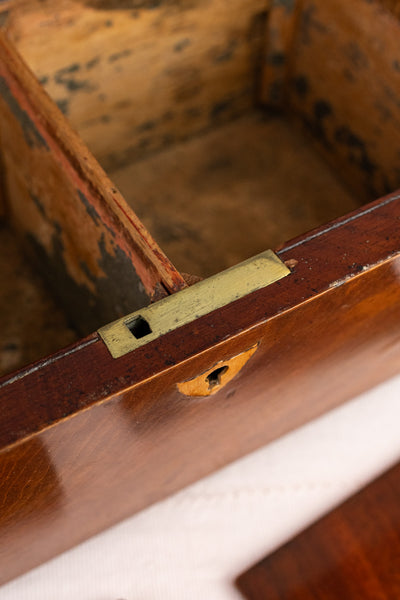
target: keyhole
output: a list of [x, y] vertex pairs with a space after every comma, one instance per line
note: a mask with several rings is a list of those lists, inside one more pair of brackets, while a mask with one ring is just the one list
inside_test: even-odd
[[127, 322], [126, 325], [132, 334], [136, 339], [140, 339], [152, 333], [149, 323], [140, 315], [138, 315], [132, 320]]
[[216, 369], [209, 374], [206, 378], [209, 386], [209, 390], [211, 390], [215, 387], [220, 385], [221, 383], [221, 376], [228, 371], [228, 366], [224, 366]]

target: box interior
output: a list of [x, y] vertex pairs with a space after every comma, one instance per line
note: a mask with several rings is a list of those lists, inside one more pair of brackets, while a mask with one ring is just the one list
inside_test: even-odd
[[[174, 265], [182, 272], [206, 277], [266, 249], [279, 247], [286, 241], [397, 188], [400, 182], [400, 107], [398, 90], [400, 74], [398, 3], [333, 0], [276, 1], [262, 0], [109, 0], [61, 1], [11, 0], [2, 3], [0, 22], [6, 34]], [[3, 226], [0, 233], [1, 256], [15, 255], [15, 267], [9, 270], [13, 259], [0, 261], [2, 281], [10, 282], [10, 291], [3, 294], [2, 305], [19, 295], [23, 305], [17, 319], [23, 335], [15, 332], [12, 325], [1, 353], [13, 353], [28, 330], [31, 338], [51, 338], [50, 346], [24, 356], [20, 364], [50, 352], [74, 338], [74, 333], [61, 312], [49, 310], [41, 280], [27, 275], [26, 260], [17, 255], [16, 240]], [[34, 293], [43, 315], [33, 318]], [[2, 372], [19, 366], [8, 357]], [[27, 297], [18, 291], [28, 278]]]

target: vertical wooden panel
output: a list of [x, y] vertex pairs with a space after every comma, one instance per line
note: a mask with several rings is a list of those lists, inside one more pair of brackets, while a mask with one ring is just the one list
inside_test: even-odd
[[42, 268], [75, 323], [81, 331], [86, 333], [167, 293], [175, 291], [187, 285], [152, 239], [85, 147], [71, 131], [68, 124], [5, 39], [0, 39], [0, 133], [3, 144], [3, 152], [10, 217], [32, 256]]

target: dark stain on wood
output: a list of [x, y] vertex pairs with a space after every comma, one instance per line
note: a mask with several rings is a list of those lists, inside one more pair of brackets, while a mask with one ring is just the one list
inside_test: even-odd
[[125, 57], [127, 57], [131, 55], [132, 54], [132, 50], [128, 48], [119, 52], [111, 54], [108, 58], [108, 61], [112, 63], [113, 62], [115, 62]]
[[274, 0], [273, 4], [275, 8], [276, 7], [284, 7], [288, 12], [292, 12], [294, 10], [295, 6], [297, 0]]
[[153, 130], [156, 127], [157, 123], [155, 120], [149, 120], [144, 122], [136, 127], [136, 130], [139, 134]]
[[18, 121], [21, 127], [26, 142], [30, 148], [39, 147], [48, 149], [47, 143], [36, 127], [35, 125], [25, 110], [21, 108], [20, 104], [15, 98], [10, 89], [4, 77], [0, 76], [0, 94], [7, 104], [12, 113]]
[[85, 4], [99, 10], [106, 10], [143, 9], [154, 10], [164, 5], [169, 6], [176, 6], [180, 7], [183, 3], [182, 0], [84, 0]]
[[284, 66], [288, 58], [285, 53], [281, 52], [274, 52], [276, 53], [268, 54], [267, 57], [267, 62], [276, 67], [280, 67]]
[[213, 59], [215, 63], [223, 63], [228, 61], [232, 59], [236, 50], [238, 46], [238, 39], [230, 39], [224, 49], [216, 49]]
[[326, 25], [321, 21], [316, 18], [317, 6], [313, 3], [312, 3], [304, 8], [301, 14], [300, 30], [301, 38], [302, 43], [306, 44], [311, 44], [314, 32], [321, 34], [327, 33], [328, 29]]
[[175, 69], [171, 69], [169, 73], [173, 78], [176, 81], [174, 95], [174, 100], [178, 103], [186, 103], [186, 101], [196, 98], [201, 91], [203, 84], [202, 79], [203, 75], [200, 69], [196, 67], [185, 67], [187, 66]]
[[94, 58], [87, 62], [85, 66], [87, 70], [89, 70], [95, 67], [99, 64], [100, 60], [100, 57], [98, 56], [94, 57]]
[[304, 114], [303, 121], [306, 127], [314, 137], [328, 149], [333, 147], [326, 129], [326, 122], [333, 114], [333, 110], [331, 105], [327, 100], [319, 99], [314, 102], [311, 116], [305, 115]]
[[68, 116], [70, 102], [69, 98], [62, 98], [64, 99], [60, 99], [56, 100], [56, 103], [61, 112], [65, 115]]
[[96, 225], [100, 225], [101, 224], [101, 220], [99, 215], [95, 207], [88, 200], [82, 191], [78, 189], [77, 191], [80, 199], [83, 204], [85, 207], [87, 214], [89, 215]]
[[88, 80], [80, 80], [76, 78], [76, 74], [81, 70], [81, 66], [77, 62], [58, 70], [54, 75], [54, 80], [56, 83], [65, 87], [67, 91], [72, 92], [83, 90], [93, 90], [94, 88], [93, 84]]
[[299, 75], [292, 79], [292, 84], [295, 90], [299, 96], [304, 97], [309, 93], [310, 88], [310, 84], [308, 78], [304, 75]]
[[184, 38], [175, 44], [173, 50], [178, 53], [184, 51], [189, 45], [190, 47], [191, 42], [190, 38]]
[[9, 10], [5, 10], [1, 12], [0, 13], [0, 27], [2, 27], [6, 24], [9, 17], [10, 12]]
[[[287, 108], [298, 117], [317, 141], [323, 154], [354, 192], [367, 199], [372, 199], [395, 189], [400, 185], [400, 171], [398, 167], [398, 145], [400, 119], [399, 82], [400, 60], [398, 56], [399, 21], [381, 7], [387, 2], [355, 0], [351, 6], [339, 0], [324, 2], [305, 0], [301, 4], [296, 22], [290, 56], [280, 80], [284, 82], [286, 76], [289, 84], [284, 86], [285, 96], [277, 95], [278, 107]], [[270, 89], [266, 88], [264, 99], [268, 101], [277, 81], [271, 81], [276, 73], [270, 71], [270, 63], [264, 63], [264, 70]], [[333, 111], [329, 114], [317, 105], [322, 102], [327, 102]], [[273, 42], [269, 42], [269, 52], [273, 49]], [[384, 140], [390, 139], [390, 144]]]
[[400, 72], [400, 61], [397, 59], [395, 59], [392, 64], [393, 65], [393, 69], [398, 72]]
[[[70, 274], [64, 259], [64, 248], [60, 228], [55, 228], [52, 239], [51, 253], [47, 252], [43, 245], [31, 234], [25, 234], [26, 244], [30, 255], [37, 264], [49, 288], [64, 306], [68, 306], [68, 315], [72, 325], [83, 335], [90, 333], [108, 322], [134, 311], [149, 303], [149, 299], [139, 278], [130, 260], [120, 247], [114, 247], [114, 254], [110, 255], [105, 246], [104, 236], [100, 239], [99, 246], [101, 257], [97, 262], [105, 274], [104, 277], [95, 277], [88, 267], [84, 268], [94, 287], [94, 292], [87, 286], [76, 282]], [[133, 290], [130, 295], [126, 290]]]
[[342, 126], [335, 131], [335, 140], [340, 144], [342, 144], [348, 148], [348, 160], [355, 165], [368, 176], [373, 177], [374, 173], [377, 171], [378, 167], [370, 158], [368, 152], [367, 144], [347, 126]]
[[45, 208], [39, 197], [31, 191], [29, 193], [31, 198], [35, 205], [38, 209], [42, 216], [47, 219]]
[[224, 123], [240, 115], [241, 109], [241, 99], [248, 94], [249, 90], [247, 89], [228, 96], [215, 103], [210, 110], [210, 124], [216, 125]]
[[369, 60], [367, 55], [360, 47], [357, 41], [353, 41], [345, 46], [344, 51], [345, 54], [348, 58], [353, 68], [357, 71], [364, 69], [368, 69], [370, 65], [369, 64]]

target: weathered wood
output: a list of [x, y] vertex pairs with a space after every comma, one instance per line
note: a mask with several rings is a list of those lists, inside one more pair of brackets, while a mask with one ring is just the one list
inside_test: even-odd
[[179, 270], [206, 277], [240, 262], [269, 248], [276, 248], [289, 239], [357, 208], [361, 203], [344, 188], [323, 160], [318, 156], [308, 138], [302, 135], [279, 115], [267, 116], [256, 111], [230, 123], [143, 160], [112, 172], [112, 176], [128, 203], [133, 207], [144, 224]]
[[[313, 136], [319, 149], [353, 190], [366, 199], [372, 199], [389, 192], [400, 186], [400, 175], [398, 164], [400, 149], [400, 51], [399, 43], [400, 21], [377, 1], [355, 0], [351, 2], [340, 0], [298, 0], [296, 26], [290, 56], [285, 62], [285, 74], [286, 90], [284, 106], [289, 112], [294, 112], [306, 131]], [[270, 69], [266, 67], [264, 88], [268, 90], [270, 83]]]
[[[170, 493], [301, 424], [397, 372], [400, 352], [399, 287], [397, 279], [400, 267], [399, 197], [392, 195], [287, 244], [279, 253], [293, 271], [287, 278], [170, 333], [114, 361], [97, 334], [0, 381], [0, 581], [7, 580]], [[93, 1], [31, 2], [12, 0], [1, 5], [5, 30], [105, 165], [126, 166], [149, 152], [241, 114], [254, 103], [259, 51], [262, 46], [268, 1], [200, 2]], [[89, 329], [187, 284], [162, 253], [7, 41], [0, 41], [0, 134], [11, 220], [45, 268], [77, 320]], [[294, 21], [280, 20], [293, 2], [275, 3], [270, 24], [282, 28], [268, 59], [287, 88], [287, 105], [304, 123], [325, 155], [360, 193], [360, 200], [397, 182], [397, 45], [399, 26], [392, 13], [376, 2], [300, 1]], [[257, 351], [225, 387], [209, 397], [191, 398], [180, 393], [178, 384], [200, 376], [258, 344]], [[310, 205], [323, 219], [340, 206], [330, 201], [338, 194], [326, 180]], [[140, 176], [149, 198], [149, 171], [154, 176], [166, 154], [142, 162], [143, 174], [126, 172], [126, 188], [138, 193], [135, 182]], [[309, 227], [298, 199], [307, 193], [298, 185], [288, 227]], [[242, 156], [240, 162], [249, 191], [253, 171]], [[232, 154], [236, 142], [229, 131], [220, 148]], [[193, 153], [213, 154], [206, 137]], [[171, 172], [152, 189], [170, 190]], [[211, 182], [198, 171], [193, 190]], [[286, 192], [279, 192], [267, 209], [286, 200]], [[240, 233], [244, 217], [236, 215], [234, 233]], [[291, 60], [286, 55], [295, 24]], [[347, 211], [347, 200], [341, 195], [340, 210]], [[232, 160], [229, 179], [240, 163]], [[176, 154], [181, 157], [190, 147], [185, 144]], [[271, 146], [268, 161], [277, 150]]]
[[299, 4], [299, 0], [273, 0], [270, 9], [266, 23], [266, 35], [262, 61], [261, 60], [260, 80], [258, 88], [258, 94], [262, 101], [272, 108], [282, 108], [286, 100], [288, 71], [288, 66], [292, 60], [294, 40], [296, 32]]
[[70, 130], [69, 125], [5, 39], [0, 38], [0, 132], [10, 218], [32, 255], [40, 265], [76, 325], [83, 331], [92, 331], [100, 325], [148, 303], [154, 298], [185, 286], [185, 282], [155, 243], [77, 136]]
[[400, 543], [399, 539], [400, 525], [400, 466], [396, 466], [383, 476], [263, 561], [239, 577], [238, 586], [247, 600], [336, 600], [340, 599], [353, 600], [394, 600], [400, 597]]
[[5, 5], [4, 27], [8, 35], [39, 79], [67, 116], [106, 170], [128, 164], [146, 154], [226, 121], [245, 112], [254, 104], [257, 71], [256, 67], [263, 43], [266, 13], [270, 0], [231, 0], [228, 5], [225, 0], [178, 2], [174, 0], [163, 0], [159, 2], [112, 2], [15, 0]]
[[0, 225], [0, 375], [13, 371], [29, 363], [44, 357], [78, 339], [76, 333], [68, 326], [65, 316], [60, 308], [56, 306], [45, 287], [41, 278], [33, 272], [19, 246], [14, 234], [4, 225]]
[[[292, 266], [292, 274], [278, 282], [176, 330], [114, 361], [97, 334], [54, 356], [1, 381], [2, 410], [0, 414], [0, 466], [2, 473], [0, 512], [0, 556], [1, 582], [13, 577], [166, 495], [315, 417], [398, 371], [400, 351], [399, 288], [397, 279], [400, 268], [400, 231], [396, 224], [400, 209], [398, 195], [381, 200], [301, 238], [281, 249], [280, 256]], [[191, 399], [179, 393], [177, 384], [206, 372], [212, 366], [258, 344], [258, 349], [236, 377], [212, 397]], [[39, 496], [37, 503], [12, 465], [22, 463], [34, 439], [47, 454], [38, 451], [32, 475], [32, 493]], [[51, 467], [54, 476], [47, 480], [45, 495], [41, 485]]]

